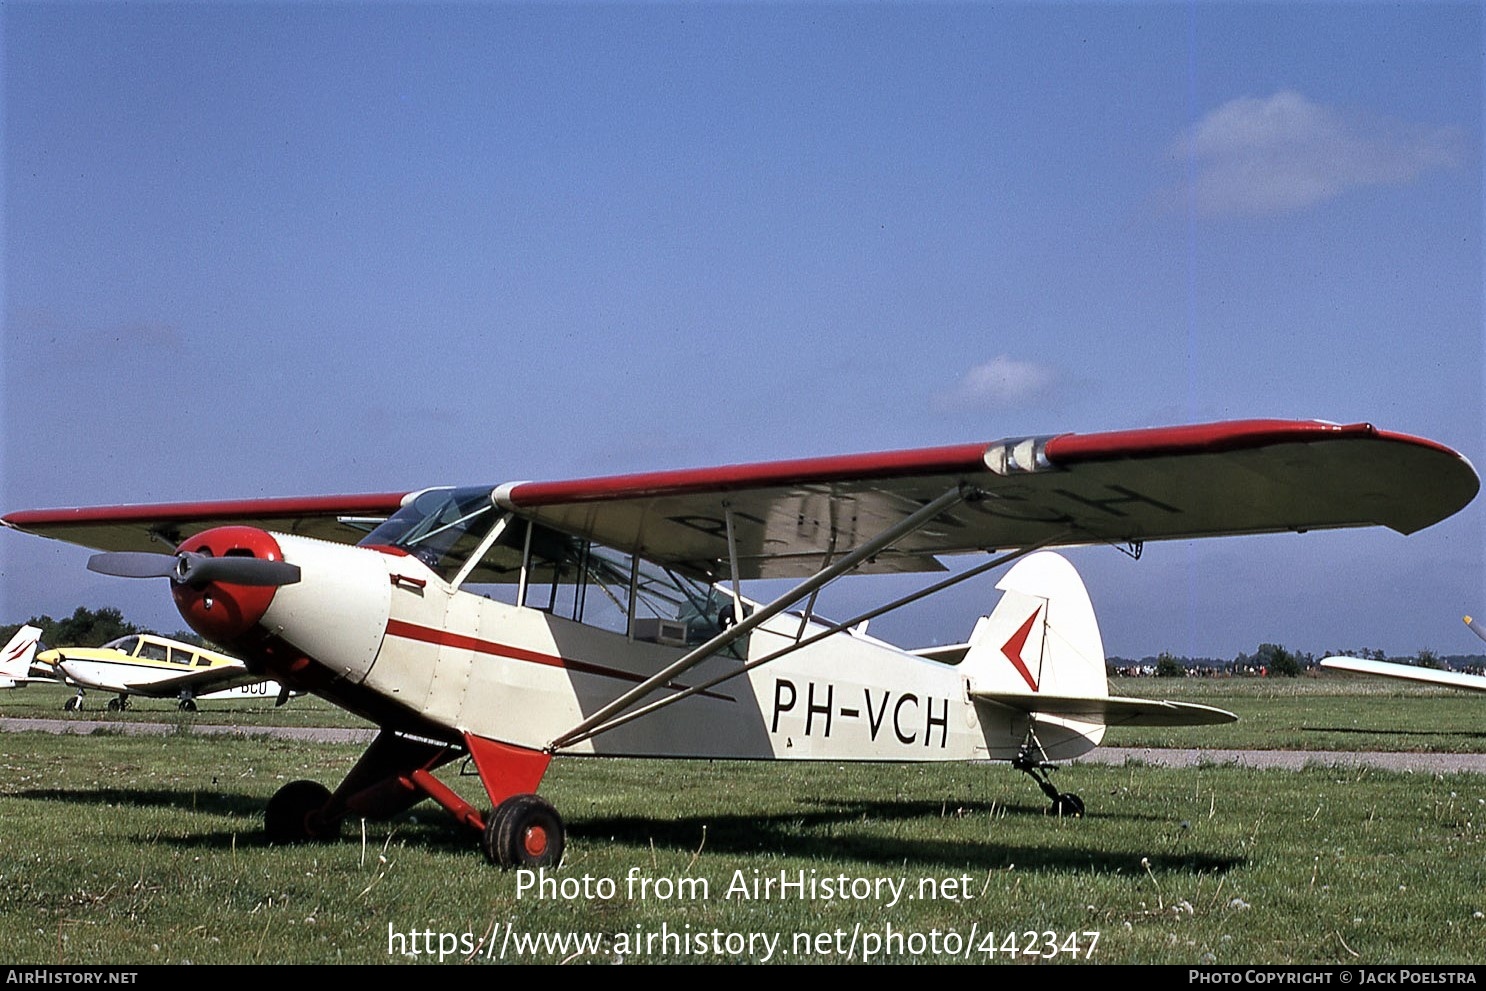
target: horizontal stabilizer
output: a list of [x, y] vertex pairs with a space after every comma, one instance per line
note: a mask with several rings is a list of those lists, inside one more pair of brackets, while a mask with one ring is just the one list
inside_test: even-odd
[[1238, 716], [1225, 710], [1200, 704], [1118, 697], [1052, 696], [1037, 694], [986, 692], [971, 692], [971, 698], [978, 702], [989, 702], [1022, 712], [1064, 717], [1111, 725], [1152, 727], [1219, 724], [1237, 721]]
[[916, 656], [950, 665], [960, 664], [970, 649], [971, 645], [967, 643], [955, 644], [915, 649], [909, 652]]
[[1320, 665], [1325, 668], [1475, 691], [1486, 692], [1486, 677], [1458, 672], [1442, 670], [1392, 662], [1369, 660], [1348, 657], [1334, 656], [1321, 659]]

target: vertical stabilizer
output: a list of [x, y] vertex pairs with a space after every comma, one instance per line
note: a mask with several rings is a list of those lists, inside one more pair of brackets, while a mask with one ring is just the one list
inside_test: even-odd
[[[1043, 551], [1022, 559], [996, 585], [1004, 594], [990, 615], [978, 620], [962, 665], [970, 693], [979, 705], [1003, 705], [997, 698], [1017, 701], [1023, 716], [1012, 720], [1010, 732], [987, 741], [993, 756], [1009, 759], [1025, 743], [1032, 742], [1046, 760], [1066, 759], [1096, 747], [1103, 735], [1104, 722], [1039, 711], [1038, 699], [1103, 699], [1109, 697], [1102, 640], [1087, 591], [1075, 568], [1059, 554]], [[999, 719], [982, 720], [987, 726], [1005, 722], [1004, 712]]]
[[0, 688], [14, 688], [24, 684], [29, 680], [29, 670], [36, 653], [41, 630], [36, 627], [27, 625], [21, 627], [0, 652]]

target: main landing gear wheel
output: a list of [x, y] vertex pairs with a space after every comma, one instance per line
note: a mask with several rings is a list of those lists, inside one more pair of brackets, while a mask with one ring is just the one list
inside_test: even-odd
[[554, 867], [560, 864], [565, 846], [565, 827], [555, 808], [546, 800], [535, 794], [523, 794], [506, 799], [489, 815], [481, 843], [482, 849], [491, 862], [505, 868], [523, 868]]
[[330, 823], [325, 822], [320, 813], [331, 797], [330, 791], [318, 782], [299, 779], [280, 788], [269, 801], [265, 813], [265, 831], [271, 843], [292, 843], [336, 838], [340, 832], [340, 820]]
[[178, 704], [179, 711], [190, 712], [197, 712], [197, 706], [193, 699], [181, 699]]
[[108, 711], [121, 711], [126, 710], [130, 707], [127, 698], [120, 697], [108, 700], [107, 707]]

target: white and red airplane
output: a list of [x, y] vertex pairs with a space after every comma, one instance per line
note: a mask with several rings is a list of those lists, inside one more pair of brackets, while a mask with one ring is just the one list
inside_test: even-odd
[[[1048, 784], [1045, 769], [1097, 746], [1107, 724], [1221, 722], [1233, 716], [1210, 707], [1109, 698], [1100, 637], [1081, 582], [1062, 558], [1032, 553], [1048, 546], [1157, 540], [1379, 525], [1409, 534], [1460, 511], [1480, 488], [1475, 469], [1448, 446], [1359, 424], [1257, 420], [1121, 432], [1032, 437], [927, 449], [555, 482], [526, 482], [369, 495], [11, 512], [5, 526], [104, 550], [89, 566], [106, 574], [169, 578], [176, 605], [191, 627], [283, 684], [313, 692], [376, 722], [383, 730], [335, 792], [307, 780], [286, 785], [268, 803], [265, 828], [274, 841], [336, 836], [345, 817], [386, 817], [430, 797], [479, 834], [487, 857], [505, 866], [556, 864], [565, 846], [564, 823], [537, 789], [554, 755], [883, 761], [1004, 760], [1034, 776], [1062, 814], [1083, 807]], [[906, 652], [860, 633], [864, 621], [1026, 555], [999, 583], [1006, 594], [963, 651]], [[938, 555], [990, 555], [920, 591], [838, 623], [813, 615], [819, 589], [847, 572], [946, 572]], [[432, 773], [462, 755], [471, 757], [494, 811], [477, 810]], [[767, 603], [744, 599], [741, 581], [787, 578], [797, 583]]]

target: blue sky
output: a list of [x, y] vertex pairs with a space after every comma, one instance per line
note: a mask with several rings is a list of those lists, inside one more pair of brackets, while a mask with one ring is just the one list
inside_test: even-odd
[[[1483, 465], [1482, 12], [1476, 4], [251, 4], [6, 4], [3, 9], [4, 329], [0, 509], [367, 491], [607, 473], [1262, 416], [1365, 421], [1442, 441]], [[1110, 653], [1232, 656], [1270, 640], [1312, 652], [1354, 646], [1461, 653], [1482, 648], [1458, 618], [1486, 607], [1481, 509], [1476, 506], [1413, 538], [1373, 531], [1151, 545], [1138, 563], [1105, 548], [1070, 553], [1091, 588]], [[137, 622], [179, 628], [163, 588], [88, 574], [85, 551], [23, 535], [0, 533], [0, 623], [113, 603]], [[958, 640], [995, 597], [991, 579], [879, 622], [873, 632], [904, 643]], [[833, 592], [839, 614], [892, 584], [867, 578]]]

